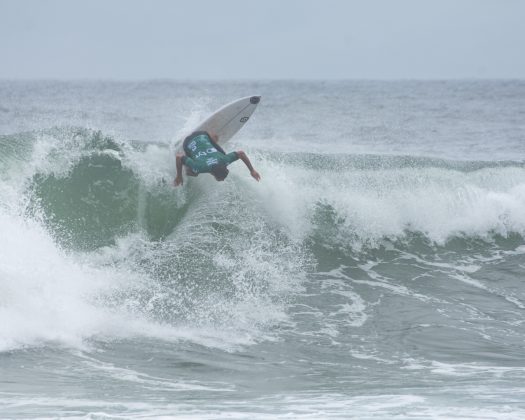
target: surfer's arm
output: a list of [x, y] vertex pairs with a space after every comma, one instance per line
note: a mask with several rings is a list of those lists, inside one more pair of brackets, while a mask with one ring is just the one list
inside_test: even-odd
[[177, 154], [176, 159], [176, 166], [177, 174], [175, 179], [174, 182], [175, 187], [183, 184], [182, 169], [183, 163], [183, 159], [184, 155], [182, 154]]
[[249, 170], [251, 175], [254, 179], [258, 181], [260, 180], [260, 176], [258, 172], [254, 169], [248, 157], [244, 151], [241, 150], [236, 152], [239, 159], [242, 160]]

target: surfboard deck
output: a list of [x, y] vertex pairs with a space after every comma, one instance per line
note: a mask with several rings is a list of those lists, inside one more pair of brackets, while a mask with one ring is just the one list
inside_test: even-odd
[[198, 131], [206, 131], [210, 133], [218, 135], [219, 144], [223, 144], [231, 139], [245, 124], [250, 118], [260, 101], [260, 96], [255, 95], [238, 99], [225, 105], [213, 113], [196, 127], [185, 135], [175, 143], [174, 148], [177, 153], [183, 152], [182, 145], [185, 138], [193, 132]]

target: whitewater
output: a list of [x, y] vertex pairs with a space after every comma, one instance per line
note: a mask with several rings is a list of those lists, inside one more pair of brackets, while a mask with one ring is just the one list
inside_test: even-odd
[[[0, 418], [215, 418], [506, 419], [525, 418], [525, 81], [326, 81], [222, 82], [0, 81]], [[244, 149], [263, 179], [257, 184], [241, 163], [233, 164], [227, 181], [218, 183], [205, 174], [175, 189], [173, 143], [213, 111], [238, 97], [261, 94], [261, 103], [249, 122], [226, 146], [227, 151]]]

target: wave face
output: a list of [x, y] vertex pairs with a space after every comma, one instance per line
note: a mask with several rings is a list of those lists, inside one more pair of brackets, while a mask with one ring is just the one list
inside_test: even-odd
[[[487, 116], [492, 105], [486, 101], [486, 89], [500, 94], [523, 90], [523, 84], [343, 84], [206, 85], [219, 99], [211, 99], [193, 85], [164, 83], [68, 86], [76, 94], [91, 92], [94, 98], [78, 108], [68, 99], [49, 95], [55, 85], [29, 84], [21, 95], [20, 85], [3, 82], [1, 88], [12, 93], [0, 119], [6, 126], [0, 137], [0, 358], [5, 361], [2, 374], [15, 379], [19, 393], [0, 386], [3, 407], [10, 416], [30, 417], [45, 408], [59, 416], [73, 409], [88, 415], [106, 407], [113, 415], [208, 417], [217, 407], [226, 416], [244, 413], [263, 418], [293, 413], [334, 418], [349, 410], [380, 418], [386, 415], [491, 416], [499, 410], [493, 402], [521, 389], [524, 292], [522, 284], [525, 228], [525, 162], [516, 141], [524, 132], [514, 113], [525, 112], [524, 103], [512, 95], [499, 116], [505, 139], [486, 143], [494, 124], [474, 125], [481, 108]], [[188, 104], [179, 132], [196, 124], [226, 92], [248, 89], [272, 93], [276, 104], [261, 105], [252, 127], [227, 147], [246, 150], [264, 179], [255, 184], [241, 163], [235, 163], [227, 182], [217, 183], [207, 176], [186, 180], [183, 188], [174, 189], [173, 128], [161, 107], [176, 91]], [[108, 90], [115, 96], [110, 108], [149, 91], [154, 99], [134, 105], [126, 112], [110, 109], [99, 115], [100, 103], [109, 101]], [[100, 382], [123, 393], [140, 393], [139, 404], [119, 399], [113, 406], [97, 388]], [[66, 369], [72, 369], [92, 393], [62, 394], [75, 383]], [[376, 107], [387, 91], [385, 102], [404, 103], [399, 121], [391, 111]], [[390, 126], [395, 142], [407, 135], [406, 148], [385, 153], [394, 140], [384, 136]], [[158, 143], [145, 142], [147, 117], [155, 122]], [[462, 130], [454, 116], [457, 111], [476, 133]], [[44, 372], [53, 373], [56, 383], [47, 390]], [[443, 153], [435, 153], [435, 138], [447, 146]], [[464, 155], [479, 135], [479, 148]], [[426, 130], [444, 124], [433, 138]], [[308, 114], [317, 115], [317, 126], [309, 123]], [[455, 126], [458, 131], [455, 141], [447, 140]], [[170, 405], [159, 403], [159, 396], [176, 402]], [[423, 108], [425, 123], [414, 119]], [[435, 389], [443, 393], [446, 405], [441, 404]], [[22, 373], [20, 364], [35, 365]], [[524, 414], [517, 407], [508, 417]], [[430, 94], [440, 105], [425, 100]], [[238, 397], [248, 402], [240, 409]], [[171, 110], [184, 107], [176, 101]], [[409, 136], [413, 129], [420, 142]], [[376, 109], [374, 118], [365, 112]]]

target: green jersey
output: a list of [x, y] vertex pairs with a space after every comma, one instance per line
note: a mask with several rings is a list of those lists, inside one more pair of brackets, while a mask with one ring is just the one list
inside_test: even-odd
[[186, 154], [183, 158], [182, 162], [187, 166], [195, 173], [209, 173], [212, 167], [216, 165], [227, 165], [239, 159], [237, 153], [233, 152], [226, 154], [222, 150], [218, 150], [206, 133], [202, 133], [193, 137], [187, 142], [184, 145], [184, 150]]

